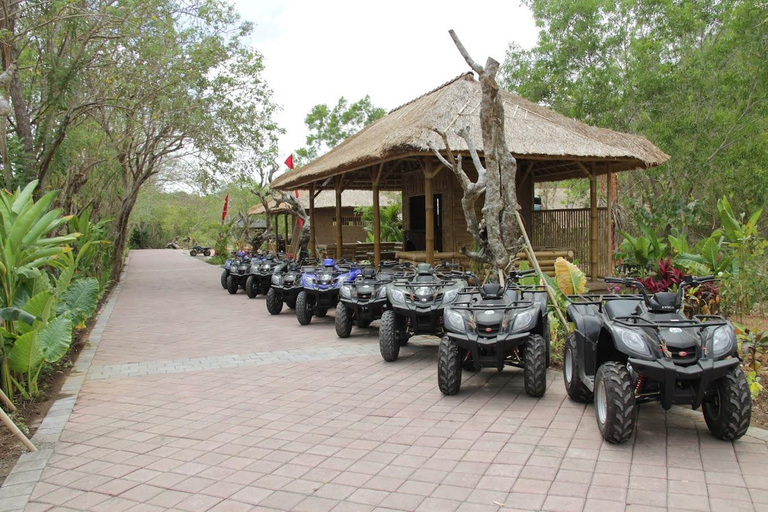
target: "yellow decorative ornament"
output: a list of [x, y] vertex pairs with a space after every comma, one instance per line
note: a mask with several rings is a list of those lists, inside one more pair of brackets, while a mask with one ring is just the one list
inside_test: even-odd
[[581, 294], [585, 292], [587, 279], [584, 273], [575, 265], [560, 256], [555, 260], [555, 278], [561, 292], [565, 295]]

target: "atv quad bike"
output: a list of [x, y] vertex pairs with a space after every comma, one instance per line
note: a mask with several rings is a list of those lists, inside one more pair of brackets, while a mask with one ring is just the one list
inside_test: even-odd
[[333, 259], [325, 259], [320, 267], [302, 273], [301, 282], [303, 289], [297, 294], [295, 310], [298, 322], [302, 325], [309, 325], [313, 316], [324, 317], [330, 308], [335, 308], [339, 300], [339, 290], [342, 284], [356, 278], [361, 270], [354, 265], [347, 267], [337, 266]]
[[235, 270], [239, 264], [238, 260], [241, 256], [240, 253], [234, 253], [233, 251], [232, 256], [233, 257], [226, 260], [224, 265], [224, 269], [221, 274], [220, 279], [222, 287], [226, 290], [227, 288], [227, 280], [230, 272], [234, 266]]
[[433, 268], [427, 263], [420, 263], [412, 275], [395, 279], [385, 287], [389, 306], [382, 314], [379, 332], [380, 351], [384, 360], [389, 362], [397, 360], [401, 346], [406, 344], [410, 336], [417, 335], [443, 336], [443, 309], [455, 300], [460, 290], [468, 286], [468, 280], [477, 280], [472, 273], [450, 271], [451, 265], [443, 264]]
[[239, 289], [244, 287], [249, 273], [252, 259], [250, 255], [246, 254], [233, 261], [232, 265], [230, 266], [229, 273], [227, 277], [227, 291], [231, 294], [236, 294]]
[[271, 287], [267, 293], [266, 300], [266, 306], [269, 313], [273, 315], [280, 314], [284, 304], [290, 308], [295, 310], [297, 297], [300, 291], [304, 289], [301, 283], [301, 276], [304, 271], [310, 272], [315, 270], [315, 266], [308, 266], [301, 263], [293, 261], [288, 261], [277, 267], [271, 277]]
[[193, 257], [197, 256], [198, 254], [202, 254], [207, 257], [211, 255], [210, 247], [205, 247], [197, 245], [191, 248], [189, 254]]
[[630, 438], [635, 428], [639, 404], [658, 400], [666, 411], [673, 405], [687, 405], [695, 409], [701, 406], [706, 424], [715, 437], [725, 440], [733, 440], [743, 436], [749, 426], [751, 414], [751, 398], [746, 378], [739, 366], [735, 329], [724, 317], [713, 315], [696, 315], [689, 319], [683, 312], [684, 290], [715, 280], [713, 276], [701, 277], [686, 276], [676, 292], [662, 292], [650, 294], [640, 280], [629, 278], [606, 278], [606, 282], [636, 288], [641, 294], [571, 296], [567, 311], [568, 319], [575, 324], [577, 330], [568, 337], [564, 351], [564, 379], [566, 390], [572, 399], [583, 402], [594, 400], [598, 427], [604, 439], [612, 443], [622, 443]]
[[374, 268], [363, 268], [361, 274], [353, 281], [348, 281], [340, 287], [340, 299], [335, 312], [335, 325], [337, 336], [341, 338], [346, 338], [350, 336], [353, 324], [363, 328], [367, 327], [374, 321], [381, 318], [383, 311], [387, 304], [386, 285], [393, 281], [397, 272], [401, 272], [406, 268], [393, 262], [383, 262], [379, 267], [378, 273]]
[[444, 322], [445, 333], [440, 344], [438, 359], [438, 387], [444, 395], [455, 395], [460, 389], [463, 368], [479, 371], [483, 368], [495, 368], [500, 372], [506, 366], [523, 367], [525, 391], [532, 397], [544, 396], [546, 388], [546, 370], [549, 358], [549, 333], [546, 289], [542, 286], [526, 286], [518, 284], [521, 277], [535, 273], [534, 270], [512, 271], [504, 286], [497, 283], [490, 283], [477, 287], [469, 287], [460, 291], [455, 301], [444, 310]]
[[255, 298], [258, 294], [266, 295], [271, 287], [272, 274], [285, 262], [269, 253], [261, 259], [252, 261], [250, 269], [250, 275], [246, 278], [245, 289], [246, 293], [249, 298]]

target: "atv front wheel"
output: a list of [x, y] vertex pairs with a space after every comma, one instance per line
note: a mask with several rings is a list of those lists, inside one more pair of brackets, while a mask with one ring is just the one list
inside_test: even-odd
[[713, 435], [722, 440], [731, 441], [742, 437], [746, 432], [749, 426], [751, 418], [751, 399], [749, 387], [744, 372], [736, 365], [731, 371], [711, 385], [710, 389], [714, 392], [712, 400], [704, 403], [701, 408], [708, 428]]
[[296, 301], [296, 315], [298, 322], [302, 325], [308, 325], [311, 321], [313, 314], [314, 306], [308, 299], [307, 291], [301, 291], [298, 295]]
[[230, 275], [230, 276], [227, 277], [227, 291], [231, 294], [236, 294], [239, 288], [238, 284], [234, 277]]
[[203, 253], [205, 257], [209, 257], [211, 254], [210, 250], [205, 249]]
[[245, 289], [246, 293], [249, 298], [255, 298], [258, 294], [258, 286], [255, 282], [255, 276], [252, 275], [247, 278], [245, 285]]
[[352, 321], [350, 311], [341, 303], [339, 303], [336, 308], [335, 313], [335, 327], [338, 338], [345, 338], [349, 337], [352, 329]]
[[283, 301], [282, 298], [278, 297], [277, 293], [274, 289], [270, 288], [266, 295], [266, 307], [268, 311], [271, 315], [276, 315], [281, 313], [283, 305]]
[[228, 289], [227, 283], [227, 279], [229, 275], [229, 273], [227, 270], [223, 270], [220, 278], [221, 284], [224, 289]]
[[633, 386], [629, 373], [626, 367], [620, 363], [614, 362], [605, 362], [598, 370], [596, 374], [594, 399], [597, 423], [602, 436], [606, 441], [616, 444], [622, 443], [628, 440], [634, 431], [636, 419], [636, 405]]
[[197, 256], [197, 251], [193, 249], [194, 250], [190, 250], [190, 256], [194, 257]]
[[539, 397], [543, 396], [546, 390], [546, 354], [547, 348], [545, 339], [539, 335], [530, 335], [525, 347], [524, 354], [524, 384], [527, 394], [533, 397]]
[[568, 394], [571, 399], [577, 402], [590, 402], [593, 398], [593, 393], [588, 389], [579, 376], [579, 364], [575, 333], [569, 333], [564, 347], [563, 368], [563, 375], [565, 387]]
[[324, 307], [316, 307], [315, 306], [314, 311], [315, 316], [320, 317], [322, 317], [321, 318], [326, 316], [328, 311], [328, 308]]
[[448, 337], [443, 337], [440, 342], [438, 354], [438, 386], [441, 392], [445, 395], [455, 395], [459, 390], [461, 385], [462, 371], [462, 361], [459, 348], [456, 344], [450, 341]]
[[379, 331], [380, 345], [380, 351], [384, 360], [390, 362], [397, 360], [399, 353], [400, 345], [398, 341], [396, 319], [397, 321], [395, 312], [391, 310], [387, 310], [382, 314], [381, 323]]

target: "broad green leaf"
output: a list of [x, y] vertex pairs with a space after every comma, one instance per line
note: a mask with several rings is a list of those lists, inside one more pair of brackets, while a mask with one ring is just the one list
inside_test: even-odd
[[31, 325], [35, 322], [36, 318], [35, 316], [19, 308], [11, 307], [7, 307], [3, 308], [0, 308], [0, 318], [6, 321], [20, 321], [25, 323]]
[[560, 257], [555, 260], [555, 267], [556, 281], [561, 292], [565, 295], [579, 294], [584, 293], [587, 280], [585, 274], [575, 265]]
[[71, 344], [72, 340], [72, 323], [70, 319], [65, 317], [60, 316], [48, 323], [39, 333], [38, 339], [43, 359], [49, 363], [53, 363], [59, 360], [65, 355]]
[[90, 317], [94, 312], [98, 303], [99, 289], [99, 285], [98, 280], [92, 278], [87, 278], [74, 281], [70, 286], [61, 296], [62, 308], [69, 312], [75, 325], [79, 325]]
[[25, 186], [23, 190], [18, 193], [14, 199], [11, 210], [16, 214], [20, 214], [24, 208], [28, 203], [32, 197], [34, 191], [38, 184], [38, 180], [33, 180]]
[[43, 357], [38, 340], [38, 331], [30, 331], [16, 339], [12, 347], [8, 352], [7, 360], [10, 368], [16, 372], [28, 374], [32, 373], [43, 362]]

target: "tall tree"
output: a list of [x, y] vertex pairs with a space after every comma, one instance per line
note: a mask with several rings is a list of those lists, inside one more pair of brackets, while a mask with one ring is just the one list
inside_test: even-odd
[[509, 50], [502, 71], [505, 85], [531, 100], [547, 104], [559, 112], [604, 127], [642, 134], [673, 156], [668, 165], [625, 178], [621, 191], [640, 203], [642, 212], [649, 211], [660, 228], [671, 223], [677, 225], [688, 224], [707, 232], [716, 216], [716, 198], [724, 194], [737, 194], [747, 209], [763, 206], [768, 192], [768, 152], [764, 151], [768, 117], [768, 31], [763, 4], [747, 0], [707, 0], [700, 2], [679, 2], [672, 0], [592, 0], [526, 0], [541, 30], [537, 46], [527, 51], [513, 45]]

